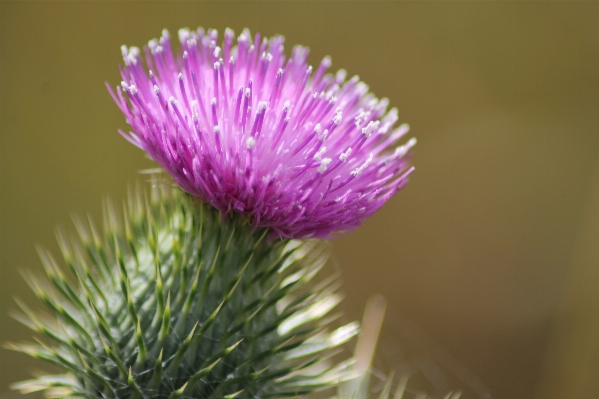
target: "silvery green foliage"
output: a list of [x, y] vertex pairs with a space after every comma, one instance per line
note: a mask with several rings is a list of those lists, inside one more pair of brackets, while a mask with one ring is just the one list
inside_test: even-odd
[[210, 206], [203, 205], [181, 191], [156, 184], [149, 199], [138, 190], [128, 197], [121, 229], [113, 206], [106, 206], [104, 234], [100, 235], [91, 223], [77, 222], [78, 240], [58, 233], [60, 247], [70, 275], [66, 274], [48, 252], [40, 251], [48, 279], [39, 279], [28, 273], [27, 279], [37, 296], [47, 307], [49, 314], [37, 314], [20, 303], [23, 312], [15, 317], [43, 337], [35, 344], [8, 344], [11, 348], [61, 367], [65, 374], [49, 375], [14, 385], [25, 393], [44, 390], [49, 397], [120, 398], [189, 398], [276, 397], [302, 395], [334, 385], [345, 376], [349, 363], [335, 366], [327, 360], [337, 347], [355, 335], [358, 328], [354, 322], [328, 333], [325, 326], [332, 318], [327, 315], [340, 302], [334, 277], [315, 284], [312, 280], [326, 262], [326, 251], [314, 241], [272, 240], [267, 230], [252, 230], [246, 221], [224, 217]]

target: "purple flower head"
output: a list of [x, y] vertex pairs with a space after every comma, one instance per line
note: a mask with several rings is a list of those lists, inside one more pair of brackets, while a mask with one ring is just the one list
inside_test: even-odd
[[[263, 40], [258, 33], [253, 39], [246, 28], [234, 44], [234, 32], [226, 28], [221, 48], [217, 30], [182, 30], [178, 31], [183, 53], [174, 56], [168, 32], [164, 30], [160, 40], [151, 40], [141, 53], [137, 47], [122, 47], [125, 66], [121, 71], [123, 81], [113, 96], [134, 131], [122, 135], [146, 152], [172, 175], [185, 191], [208, 202], [224, 213], [238, 212], [247, 215], [253, 226], [270, 228], [281, 236], [290, 238], [329, 237], [355, 229], [407, 183], [407, 178], [413, 169], [409, 165], [409, 150], [417, 142], [413, 139], [395, 148], [396, 142], [409, 131], [406, 124], [394, 127], [398, 119], [397, 108], [387, 111], [388, 99], [377, 99], [357, 76], [347, 80], [345, 69], [333, 74], [325, 73], [332, 63], [330, 57], [325, 57], [315, 72], [307, 63], [308, 48], [295, 46], [289, 59], [285, 58], [282, 35]], [[148, 71], [141, 65], [144, 56]]]

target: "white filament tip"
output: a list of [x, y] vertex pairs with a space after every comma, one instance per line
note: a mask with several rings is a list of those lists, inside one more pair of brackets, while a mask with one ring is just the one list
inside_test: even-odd
[[394, 153], [394, 157], [398, 158], [402, 158], [415, 146], [417, 142], [416, 138], [411, 138], [407, 143], [401, 146], [397, 147]]
[[338, 126], [341, 123], [342, 119], [342, 114], [341, 112], [337, 112], [333, 118], [333, 123]]
[[139, 48], [135, 47], [126, 48], [128, 47], [124, 45], [121, 48], [122, 53], [125, 64], [128, 66], [137, 64], [137, 59], [140, 53], [140, 52]]
[[322, 142], [325, 140], [328, 135], [329, 131], [330, 130], [326, 129], [322, 132], [323, 133], [318, 135], [318, 139]]
[[195, 37], [193, 36], [186, 41], [188, 47], [196, 47], [197, 45], [197, 41]]
[[368, 91], [369, 90], [369, 86], [363, 82], [359, 82], [356, 86], [356, 90], [359, 94], [361, 96], [365, 95]]
[[352, 151], [352, 148], [350, 147], [338, 157], [340, 161], [345, 163], [350, 155]]
[[345, 201], [351, 193], [352, 191], [350, 188], [346, 193], [341, 196], [336, 198], [335, 201], [336, 202]]
[[374, 131], [374, 130], [378, 129], [379, 124], [380, 126], [380, 121], [372, 121], [368, 123], [368, 125], [364, 128], [362, 130], [362, 134], [364, 134], [368, 139]]
[[386, 98], [382, 98], [376, 106], [376, 109], [380, 111], [382, 113], [385, 111], [389, 104], [389, 99], [385, 97]]
[[339, 84], [340, 84], [345, 81], [347, 75], [347, 71], [345, 69], [341, 69], [337, 71], [335, 78], [336, 83]]
[[319, 161], [322, 159], [322, 154], [323, 156], [326, 151], [326, 147], [324, 146], [314, 155], [313, 159]]
[[245, 29], [240, 35], [238, 38], [238, 42], [243, 43], [243, 42], [247, 42], [249, 40], [249, 36], [248, 31], [247, 33]]
[[185, 43], [189, 38], [191, 34], [189, 29], [187, 28], [182, 28], [178, 30], [178, 35], [180, 43]]
[[360, 175], [368, 166], [372, 161], [374, 156], [373, 153], [370, 153], [369, 157], [364, 163], [353, 171], [350, 173], [355, 177], [356, 177]]
[[379, 134], [384, 134], [388, 133], [389, 129], [391, 128], [392, 124], [391, 122], [386, 122], [379, 128], [378, 133]]
[[192, 117], [194, 122], [197, 122], [199, 118], [197, 108], [198, 102], [197, 100], [193, 100], [191, 101]]
[[247, 141], [246, 142], [246, 147], [251, 150], [255, 145], [255, 139], [252, 137], [248, 137]]
[[318, 173], [321, 174], [325, 172], [327, 170], [328, 166], [332, 161], [332, 159], [330, 158], [324, 158], [323, 160], [322, 158], [320, 165], [317, 170]]

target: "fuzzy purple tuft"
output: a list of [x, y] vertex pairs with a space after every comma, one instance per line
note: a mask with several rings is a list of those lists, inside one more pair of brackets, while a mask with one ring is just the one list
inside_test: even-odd
[[196, 32], [185, 29], [178, 31], [183, 54], [174, 56], [166, 29], [159, 40], [151, 40], [143, 50], [149, 74], [142, 65], [140, 49], [122, 46], [125, 67], [120, 70], [123, 81], [113, 96], [134, 131], [122, 135], [146, 152], [172, 175], [183, 190], [208, 202], [224, 213], [238, 212], [247, 215], [253, 226], [270, 228], [281, 236], [290, 238], [329, 237], [355, 229], [407, 183], [407, 178], [413, 169], [409, 165], [409, 149], [417, 142], [413, 138], [403, 145], [391, 148], [409, 130], [406, 124], [393, 128], [399, 117], [395, 108], [387, 112], [388, 99], [377, 99], [357, 76], [347, 80], [345, 69], [333, 74], [325, 74], [331, 63], [330, 57], [325, 57], [315, 73], [307, 64], [308, 48], [294, 46], [290, 59], [285, 59], [282, 36], [261, 39], [258, 33], [253, 40], [246, 28], [238, 38], [235, 47], [233, 30], [225, 30], [222, 47], [218, 46], [218, 31], [199, 28]]

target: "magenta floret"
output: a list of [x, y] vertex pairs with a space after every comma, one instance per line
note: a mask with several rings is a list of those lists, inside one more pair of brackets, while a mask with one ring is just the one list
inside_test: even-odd
[[218, 46], [218, 31], [199, 29], [195, 31], [179, 30], [182, 54], [174, 56], [168, 32], [164, 30], [160, 40], [152, 40], [143, 48], [148, 72], [142, 65], [139, 48], [122, 48], [125, 65], [121, 70], [123, 81], [113, 96], [134, 131], [122, 135], [142, 149], [167, 170], [185, 191], [208, 202], [224, 213], [238, 212], [247, 215], [253, 226], [270, 228], [281, 236], [290, 238], [329, 237], [353, 230], [405, 185], [413, 168], [409, 166], [409, 150], [415, 143], [415, 138], [396, 148], [391, 148], [408, 130], [406, 123], [395, 128], [398, 117], [395, 107], [387, 112], [388, 100], [376, 98], [356, 76], [346, 81], [346, 71], [341, 70], [334, 74], [325, 74], [331, 63], [330, 57], [325, 57], [314, 74], [306, 62], [309, 49], [299, 46], [294, 47], [290, 59], [285, 59], [282, 36], [261, 40], [259, 33], [252, 39], [246, 28], [237, 39], [237, 46], [233, 46], [234, 32], [226, 29], [222, 47]]

